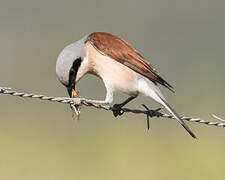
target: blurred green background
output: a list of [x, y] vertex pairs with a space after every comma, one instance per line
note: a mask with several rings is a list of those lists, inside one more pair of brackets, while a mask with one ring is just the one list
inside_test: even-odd
[[[122, 1], [118, 0], [104, 1], [92, 0], [88, 1], [82, 0], [64, 1], [54, 0], [24, 1], [0, 0], [0, 86], [9, 86], [21, 91], [39, 93], [56, 96], [67, 96], [66, 90], [58, 81], [55, 74], [55, 62], [60, 51], [67, 45], [94, 31], [107, 31], [120, 36], [129, 42], [145, 56], [152, 63], [162, 76], [175, 87], [175, 95], [164, 88], [161, 88], [168, 100], [180, 114], [212, 120], [211, 113], [225, 118], [225, 85], [224, 81], [225, 73], [225, 1], [219, 0], [169, 0], [151, 0], [147, 1], [133, 0]], [[0, 95], [0, 180], [31, 180], [91, 179], [102, 180], [125, 179], [134, 180], [141, 179], [145, 180], [154, 179], [160, 180], [171, 179], [175, 180], [204, 179], [224, 180], [225, 154], [225, 132], [222, 128], [210, 127], [193, 123], [187, 123], [200, 139], [193, 140], [175, 120], [156, 118], [152, 119], [150, 132], [146, 130], [146, 117], [142, 115], [127, 114], [115, 119], [110, 112], [83, 107], [80, 122], [72, 117], [70, 108], [66, 105]], [[88, 75], [79, 82], [78, 87], [81, 96], [96, 99], [105, 99], [105, 90], [103, 84], [96, 78]], [[160, 106], [141, 96], [127, 107], [142, 108], [139, 104], [144, 103], [153, 109]], [[127, 96], [120, 94], [116, 94], [115, 102], [119, 102]]]

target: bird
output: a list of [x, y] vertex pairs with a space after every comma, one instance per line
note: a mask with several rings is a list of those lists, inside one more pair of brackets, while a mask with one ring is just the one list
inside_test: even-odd
[[[149, 62], [134, 48], [127, 42], [121, 38], [108, 32], [94, 32], [85, 36], [79, 40], [65, 47], [58, 56], [56, 63], [56, 73], [59, 80], [66, 88], [70, 97], [74, 97], [77, 93], [75, 87], [81, 78], [87, 74], [92, 74], [100, 78], [104, 83], [106, 90], [106, 95], [105, 100], [95, 100], [96, 103], [109, 104], [113, 102], [113, 94], [115, 90], [129, 95], [129, 98], [120, 104], [115, 104], [114, 107], [118, 110], [126, 104], [136, 98], [140, 94], [141, 94], [152, 99], [163, 106], [184, 128], [193, 138], [196, 138], [195, 134], [190, 129], [171, 106], [165, 98], [160, 90], [159, 85], [163, 86], [173, 92], [173, 86], [171, 85], [161, 77]], [[117, 110], [114, 115], [121, 115]]]

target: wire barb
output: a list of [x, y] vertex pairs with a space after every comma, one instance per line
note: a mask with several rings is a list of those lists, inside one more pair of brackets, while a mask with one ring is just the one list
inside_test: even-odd
[[[88, 99], [82, 98], [77, 97], [77, 98], [60, 97], [56, 97], [41, 95], [30, 93], [19, 92], [15, 91], [8, 87], [0, 87], [0, 94], [4, 94], [9, 95], [16, 96], [24, 98], [34, 98], [42, 100], [67, 104], [69, 104], [73, 110], [73, 111], [76, 115], [78, 119], [80, 115], [80, 106], [83, 105], [96, 108], [112, 111], [112, 107], [108, 105], [103, 104], [95, 103], [95, 100]], [[146, 110], [122, 108], [121, 109], [124, 113], [128, 113], [143, 114], [147, 115], [147, 125], [149, 130], [150, 126], [149, 117], [160, 117], [172, 119], [176, 119], [173, 116], [162, 112], [160, 112], [161, 108], [154, 110], [149, 109], [148, 107], [143, 104], [141, 105], [144, 106]], [[187, 117], [185, 116], [180, 116], [182, 120], [199, 123], [211, 126], [221, 127], [225, 129], [225, 120], [213, 114], [212, 115], [213, 117], [219, 121], [211, 121], [205, 120], [198, 118]]]

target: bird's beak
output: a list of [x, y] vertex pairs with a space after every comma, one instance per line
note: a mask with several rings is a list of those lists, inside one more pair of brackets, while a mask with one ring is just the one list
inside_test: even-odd
[[78, 97], [79, 95], [78, 91], [75, 90], [75, 87], [71, 86], [72, 87], [67, 87], [68, 95], [69, 93], [70, 98]]
[[73, 89], [72, 88], [72, 92], [71, 95], [72, 93], [72, 98], [76, 97], [80, 96], [79, 95], [78, 91], [77, 91]]

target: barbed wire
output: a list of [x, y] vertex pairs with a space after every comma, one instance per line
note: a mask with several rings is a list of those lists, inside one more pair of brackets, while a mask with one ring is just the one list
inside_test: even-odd
[[[80, 106], [83, 105], [96, 108], [113, 111], [115, 110], [114, 108], [108, 105], [104, 104], [98, 103], [94, 100], [77, 97], [76, 98], [60, 97], [55, 97], [43, 95], [33, 94], [35, 93], [30, 93], [18, 92], [8, 87], [0, 87], [0, 94], [10, 95], [25, 98], [33, 98], [43, 100], [60, 103], [69, 104], [76, 115], [79, 119], [80, 111]], [[160, 112], [161, 108], [155, 109], [157, 110], [148, 109], [148, 107], [143, 104], [142, 105], [146, 110], [135, 109], [121, 108], [121, 113], [127, 113], [144, 114], [147, 116], [148, 130], [149, 128], [149, 118], [152, 117], [160, 117], [172, 119], [176, 119], [173, 116], [162, 112]], [[218, 121], [214, 121], [204, 120], [199, 118], [195, 118], [184, 116], [180, 116], [182, 120], [188, 121], [191, 122], [199, 123], [211, 126], [221, 127], [225, 129], [225, 120], [213, 114], [211, 115]]]

